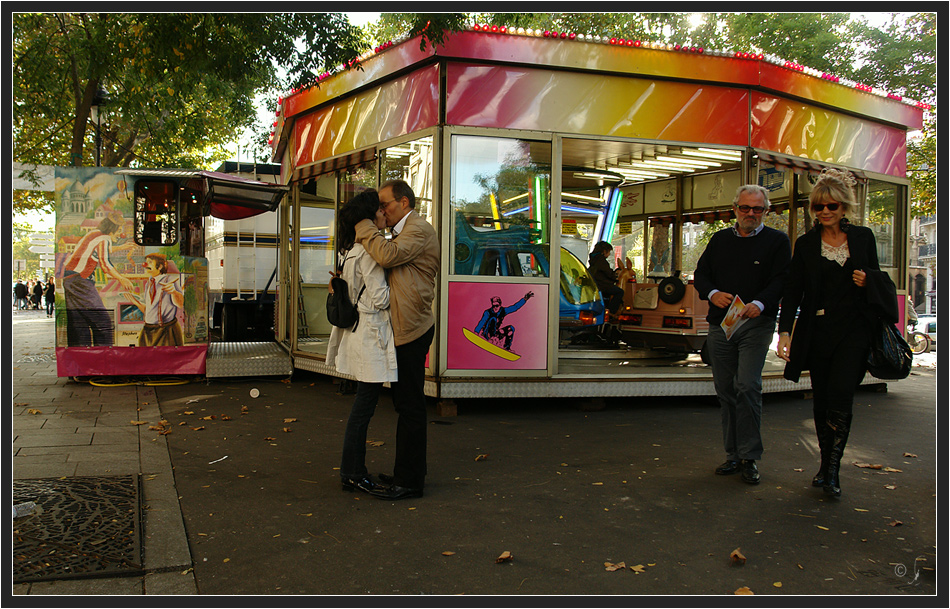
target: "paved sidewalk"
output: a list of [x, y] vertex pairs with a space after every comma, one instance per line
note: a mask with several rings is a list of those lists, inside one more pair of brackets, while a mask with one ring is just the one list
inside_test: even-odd
[[53, 479], [86, 477], [140, 475], [143, 513], [144, 576], [65, 579], [13, 585], [14, 594], [75, 595], [133, 594], [168, 595], [197, 594], [192, 563], [165, 437], [132, 422], [161, 420], [155, 388], [143, 386], [103, 387], [56, 377], [54, 323], [42, 310], [13, 312], [9, 343], [13, 361], [10, 393], [13, 406], [12, 429], [13, 450], [12, 473], [14, 480]]

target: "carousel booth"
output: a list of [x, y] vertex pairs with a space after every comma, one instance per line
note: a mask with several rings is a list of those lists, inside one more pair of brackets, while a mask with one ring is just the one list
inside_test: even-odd
[[173, 375], [242, 376], [292, 373], [289, 354], [276, 343], [212, 343], [209, 332], [208, 261], [205, 255], [203, 220], [207, 215], [231, 221], [275, 210], [288, 188], [213, 172], [182, 169], [123, 169], [96, 167], [57, 167], [55, 193], [56, 360], [58, 376], [86, 378], [126, 376], [142, 377]]
[[[849, 169], [858, 181], [859, 214], [852, 221], [875, 228], [881, 262], [904, 291], [909, 197], [905, 166], [906, 131], [920, 127], [925, 106], [774, 58], [552, 33], [475, 27], [449, 35], [443, 47], [421, 49], [419, 38], [386, 44], [336, 74], [324, 74], [317, 85], [280, 98], [271, 144], [290, 193], [281, 209], [282, 248], [279, 338], [293, 354], [296, 368], [337, 375], [324, 361], [330, 326], [324, 316], [327, 282], [336, 265], [334, 230], [337, 209], [355, 194], [395, 178], [409, 182], [417, 197], [416, 209], [440, 234], [443, 257], [435, 304], [436, 336], [428, 357], [427, 393], [446, 404], [459, 397], [579, 397], [714, 394], [710, 369], [701, 362], [706, 306], [693, 287], [692, 274], [709, 235], [731, 222], [732, 199], [739, 185], [756, 181], [770, 190], [773, 205], [764, 222], [787, 232], [792, 242], [810, 226], [806, 200], [815, 176], [827, 165]], [[594, 244], [610, 242], [609, 263], [620, 271], [624, 297], [622, 310], [610, 316], [587, 269]], [[765, 370], [765, 391], [782, 391], [809, 386], [785, 382], [779, 360], [770, 358]]]

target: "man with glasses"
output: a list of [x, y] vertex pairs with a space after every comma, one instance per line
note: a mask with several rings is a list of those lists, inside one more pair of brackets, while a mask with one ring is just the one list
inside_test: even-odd
[[369, 219], [356, 224], [356, 239], [386, 271], [390, 287], [391, 313], [399, 381], [391, 384], [394, 407], [397, 413], [396, 452], [393, 476], [379, 476], [384, 484], [371, 494], [384, 499], [401, 499], [422, 496], [426, 471], [427, 420], [424, 387], [426, 359], [434, 334], [434, 316], [432, 308], [435, 291], [435, 279], [440, 267], [440, 249], [437, 234], [431, 225], [415, 210], [415, 196], [410, 186], [405, 181], [398, 180], [383, 184], [379, 190], [380, 207], [392, 232], [392, 239], [386, 239]]
[[[720, 404], [724, 446], [727, 458], [715, 471], [719, 476], [740, 473], [742, 480], [750, 484], [759, 484], [760, 476], [756, 463], [764, 452], [761, 434], [762, 388], [762, 368], [773, 337], [785, 278], [789, 271], [791, 252], [789, 239], [784, 233], [763, 225], [763, 218], [770, 205], [767, 191], [759, 185], [742, 185], [737, 191], [734, 201], [735, 225], [717, 232], [711, 238], [697, 265], [694, 284], [700, 296], [709, 301], [707, 353], [712, 368], [715, 387]], [[739, 323], [729, 335], [723, 325], [730, 310]]]

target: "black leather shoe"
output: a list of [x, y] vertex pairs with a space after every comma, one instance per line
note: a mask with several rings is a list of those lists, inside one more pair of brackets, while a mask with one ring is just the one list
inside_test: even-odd
[[723, 464], [716, 468], [715, 473], [718, 475], [730, 475], [739, 472], [739, 461], [733, 460], [726, 460]]
[[741, 474], [742, 480], [747, 483], [755, 485], [760, 482], [760, 475], [754, 460], [742, 460], [740, 464]]
[[373, 480], [371, 476], [367, 475], [359, 478], [341, 476], [342, 487], [344, 491], [348, 491], [351, 492], [359, 490], [369, 493], [386, 488], [386, 487]]
[[369, 492], [370, 494], [377, 498], [389, 500], [394, 500], [423, 497], [423, 490], [404, 487], [395, 485], [381, 487], [377, 490]]

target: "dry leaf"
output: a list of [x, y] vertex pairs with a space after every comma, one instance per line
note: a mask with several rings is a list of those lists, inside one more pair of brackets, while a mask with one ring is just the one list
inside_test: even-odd
[[512, 561], [513, 557], [509, 551], [505, 551], [495, 559], [496, 563], [508, 562]]
[[902, 473], [902, 470], [890, 467], [885, 467], [882, 471], [893, 473]]
[[822, 530], [828, 531], [829, 529], [830, 528], [819, 525], [814, 525], [818, 528]]
[[774, 581], [773, 586], [777, 588], [781, 588], [782, 587], [782, 583], [780, 582], [775, 582]]
[[375, 441], [367, 441], [367, 445], [368, 444], [373, 447], [380, 447], [382, 446], [386, 443], [382, 441], [378, 441], [374, 440]]
[[884, 488], [890, 490], [895, 490], [897, 486], [893, 485], [885, 485]]
[[451, 556], [455, 554], [455, 552], [453, 551], [443, 551], [442, 554], [444, 556]]
[[890, 526], [895, 527], [900, 526], [904, 523], [901, 522], [903, 521], [895, 520], [887, 524]]
[[274, 441], [277, 440], [273, 437], [265, 437], [264, 440], [267, 441]]
[[286, 423], [292, 423], [297, 421], [297, 419], [295, 418], [285, 418], [283, 422]]
[[605, 571], [612, 572], [625, 569], [626, 567], [624, 562], [616, 563], [604, 562]]
[[805, 470], [802, 468], [794, 468], [793, 471], [798, 472], [802, 472]]
[[216, 417], [213, 415], [207, 415], [209, 416], [201, 417], [200, 420], [214, 420]]
[[230, 416], [226, 415], [222, 415], [221, 420], [226, 421], [230, 421], [232, 418]]
[[855, 466], [860, 468], [875, 469], [882, 469], [883, 465], [877, 464], [861, 463], [855, 462], [854, 464]]
[[205, 429], [205, 427], [204, 426], [201, 426], [197, 427], [193, 427], [191, 428], [195, 431], [200, 431]]
[[863, 512], [868, 512], [869, 510], [861, 508], [854, 508], [854, 511]]
[[746, 557], [742, 554], [739, 548], [736, 549], [729, 555], [733, 565], [744, 565], [746, 561]]
[[917, 455], [912, 453], [905, 452], [902, 456], [904, 457], [911, 458], [917, 458]]
[[284, 427], [283, 430], [285, 432], [292, 432], [292, 429], [288, 427]]
[[645, 571], [645, 567], [641, 564], [637, 564], [639, 565], [632, 566], [628, 568], [638, 574], [644, 573]]
[[477, 462], [478, 461], [487, 460], [488, 456], [488, 454], [480, 454], [475, 457], [475, 461]]
[[191, 415], [195, 413], [192, 411], [184, 411], [183, 414], [186, 415]]
[[735, 591], [734, 595], [754, 595], [754, 593], [747, 587], [743, 586]]
[[146, 424], [149, 422], [147, 421], [136, 421], [134, 420], [129, 422], [131, 423], [129, 424], [137, 426]]
[[35, 415], [42, 414], [42, 411], [39, 410], [34, 408], [31, 408], [27, 410], [28, 414]]

